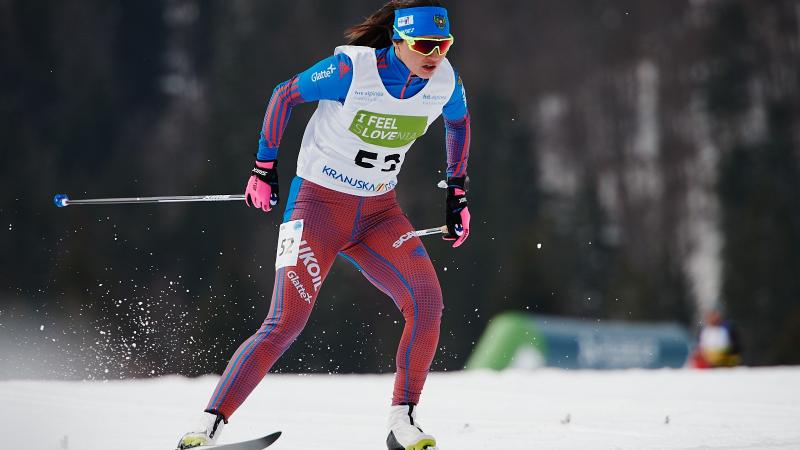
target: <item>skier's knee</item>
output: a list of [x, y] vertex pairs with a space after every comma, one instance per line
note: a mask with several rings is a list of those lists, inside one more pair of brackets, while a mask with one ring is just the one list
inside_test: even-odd
[[439, 330], [443, 308], [441, 298], [431, 298], [424, 301], [419, 301], [414, 305], [403, 310], [404, 319], [408, 323], [415, 323], [418, 331], [431, 330]]
[[258, 331], [259, 334], [268, 335], [273, 339], [287, 345], [296, 339], [304, 328], [306, 322], [305, 318], [292, 315], [281, 315], [283, 316], [273, 317], [271, 316], [266, 319]]

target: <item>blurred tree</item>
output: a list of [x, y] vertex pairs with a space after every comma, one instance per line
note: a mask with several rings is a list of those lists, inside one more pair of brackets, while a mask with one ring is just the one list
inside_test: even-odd
[[[511, 309], [584, 317], [692, 321], [702, 309], [722, 303], [741, 328], [747, 364], [799, 362], [797, 337], [800, 220], [798, 210], [800, 92], [797, 1], [695, 0], [584, 0], [516, 2], [501, 0], [488, 7], [484, 2], [460, 1], [449, 4], [456, 43], [449, 57], [464, 79], [472, 117], [470, 172], [474, 230], [467, 245], [455, 251], [435, 238], [425, 241], [445, 291], [445, 311], [437, 369], [460, 369], [487, 322], [496, 312]], [[0, 260], [0, 334], [24, 360], [62, 357], [45, 375], [76, 377], [148, 376], [171, 371], [194, 375], [222, 369], [234, 348], [261, 323], [269, 305], [276, 226], [282, 218], [229, 204], [54, 209], [51, 195], [64, 190], [76, 197], [241, 192], [273, 87], [324, 57], [343, 41], [342, 30], [375, 10], [375, 2], [157, 0], [135, 2], [83, 0], [69, 2], [8, 0], [0, 2], [0, 136], [0, 173], [4, 190], [0, 213], [8, 226], [0, 236], [6, 257]], [[401, 315], [350, 265], [336, 263], [306, 331], [275, 368], [281, 371], [391, 371]], [[441, 179], [445, 156], [442, 126], [434, 125], [409, 154], [397, 193], [412, 222], [423, 228], [442, 222], [443, 193], [433, 187]], [[281, 182], [288, 187], [302, 133], [315, 105], [297, 106], [281, 143]]]

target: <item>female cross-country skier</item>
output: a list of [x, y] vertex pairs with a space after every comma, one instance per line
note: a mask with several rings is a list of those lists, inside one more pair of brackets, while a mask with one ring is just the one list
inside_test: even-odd
[[465, 185], [470, 133], [469, 117], [462, 80], [444, 56], [453, 43], [447, 11], [435, 0], [394, 0], [345, 33], [350, 45], [337, 47], [333, 55], [275, 87], [263, 123], [255, 165], [246, 187], [246, 204], [267, 212], [278, 204], [277, 160], [279, 143], [294, 105], [318, 100], [318, 107], [306, 127], [279, 234], [274, 287], [269, 314], [260, 328], [238, 348], [218, 382], [197, 428], [180, 438], [179, 450], [216, 443], [223, 426], [303, 329], [334, 259], [339, 255], [354, 265], [369, 281], [392, 299], [404, 316], [405, 325], [396, 356], [396, 376], [388, 423], [387, 447], [392, 450], [420, 450], [437, 446], [433, 436], [424, 432], [416, 419], [416, 406], [437, 347], [443, 302], [436, 272], [423, 245], [396, 200], [394, 188], [407, 151], [441, 113], [445, 117], [447, 165], [446, 236], [458, 248], [469, 235], [470, 220]]

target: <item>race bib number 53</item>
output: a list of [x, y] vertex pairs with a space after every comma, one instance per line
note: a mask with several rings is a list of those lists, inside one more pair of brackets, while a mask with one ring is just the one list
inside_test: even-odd
[[299, 247], [302, 239], [303, 225], [303, 219], [299, 219], [281, 224], [279, 229], [279, 233], [275, 266], [276, 270], [288, 266], [296, 266], [299, 253]]

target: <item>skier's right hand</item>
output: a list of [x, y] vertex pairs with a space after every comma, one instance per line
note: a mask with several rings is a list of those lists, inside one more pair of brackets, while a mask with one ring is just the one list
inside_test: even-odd
[[268, 212], [279, 203], [279, 187], [276, 160], [264, 161], [256, 160], [255, 165], [251, 172], [251, 175], [247, 183], [245, 195], [245, 201], [248, 206], [262, 209], [264, 212]]

